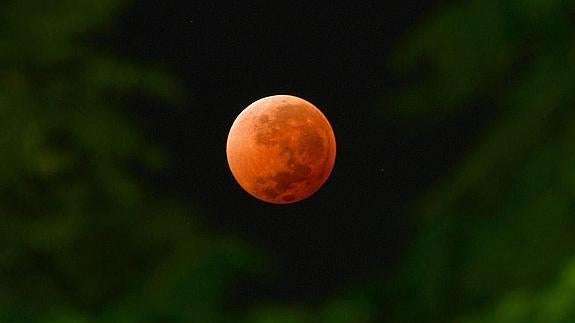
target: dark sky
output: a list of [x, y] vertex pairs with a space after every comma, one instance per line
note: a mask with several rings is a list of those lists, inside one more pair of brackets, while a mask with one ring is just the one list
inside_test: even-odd
[[[122, 15], [118, 40], [122, 50], [133, 57], [169, 69], [185, 83], [191, 97], [184, 110], [170, 110], [152, 105], [140, 108], [152, 133], [176, 155], [177, 169], [160, 183], [209, 210], [207, 221], [212, 229], [236, 234], [252, 242], [273, 256], [280, 270], [274, 280], [246, 283], [248, 293], [291, 299], [313, 299], [370, 273], [386, 273], [397, 263], [409, 234], [409, 221], [400, 210], [444, 174], [462, 150], [469, 131], [456, 120], [437, 130], [421, 136], [402, 135], [391, 122], [378, 118], [376, 102], [384, 92], [394, 87], [385, 63], [390, 50], [417, 21], [433, 12], [434, 1], [409, 0], [388, 2], [320, 1], [290, 2], [284, 6], [272, 1], [245, 1], [224, 5], [209, 1], [139, 1]], [[225, 142], [229, 128], [240, 111], [256, 99], [273, 94], [293, 94], [304, 98], [319, 106], [333, 125], [338, 145], [338, 155], [332, 176], [317, 194], [299, 204], [281, 206], [266, 204], [251, 197], [236, 184], [227, 167], [225, 156]]]

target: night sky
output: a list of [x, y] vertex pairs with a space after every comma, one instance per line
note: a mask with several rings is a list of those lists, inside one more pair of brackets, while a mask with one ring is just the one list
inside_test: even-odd
[[[283, 5], [268, 1], [254, 1], [223, 5], [208, 1], [161, 2], [141, 1], [124, 13], [114, 40], [119, 51], [170, 71], [184, 83], [190, 95], [184, 107], [169, 110], [153, 102], [142, 102], [133, 110], [143, 118], [150, 137], [167, 146], [175, 159], [176, 170], [156, 180], [155, 185], [175, 191], [207, 211], [205, 221], [212, 230], [231, 233], [246, 239], [272, 256], [282, 270], [267, 279], [255, 278], [246, 294], [287, 299], [314, 300], [366, 275], [387, 273], [398, 263], [413, 228], [401, 210], [432, 185], [456, 163], [470, 144], [477, 130], [477, 115], [458, 115], [439, 126], [420, 132], [405, 132], [381, 113], [386, 107], [379, 104], [381, 97], [399, 84], [387, 67], [390, 51], [417, 20], [433, 12], [435, 1], [410, 1], [389, 2], [313, 1]], [[331, 122], [336, 136], [338, 153], [334, 171], [322, 189], [309, 199], [292, 205], [272, 205], [256, 200], [242, 190], [232, 177], [226, 163], [225, 144], [229, 128], [237, 115], [250, 103], [262, 97], [275, 94], [292, 94], [308, 100], [320, 108]]]

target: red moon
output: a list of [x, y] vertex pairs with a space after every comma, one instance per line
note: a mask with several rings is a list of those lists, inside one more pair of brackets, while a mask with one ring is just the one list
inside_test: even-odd
[[327, 180], [334, 166], [336, 154], [336, 141], [331, 125], [321, 111], [308, 101], [294, 96], [286, 95], [275, 95], [260, 99], [252, 103], [240, 113], [232, 125], [228, 136], [226, 150], [228, 163], [234, 177], [241, 187], [254, 197], [267, 202], [277, 204], [286, 204], [300, 201], [314, 194]]

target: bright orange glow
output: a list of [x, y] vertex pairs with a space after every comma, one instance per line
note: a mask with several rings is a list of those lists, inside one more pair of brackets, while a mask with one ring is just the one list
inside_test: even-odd
[[336, 153], [336, 145], [334, 133], [326, 117], [312, 104], [300, 98], [287, 95], [276, 95], [263, 98], [253, 103], [243, 110], [233, 123], [228, 136], [226, 151], [229, 166], [233, 175], [242, 188], [255, 197], [269, 203], [284, 204], [300, 201], [315, 193], [325, 182], [333, 169]]

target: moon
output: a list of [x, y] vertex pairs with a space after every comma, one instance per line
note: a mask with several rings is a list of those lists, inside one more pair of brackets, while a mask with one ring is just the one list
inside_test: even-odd
[[286, 204], [300, 201], [312, 195], [321, 188], [331, 174], [336, 159], [336, 144], [334, 132], [328, 120], [321, 111], [308, 101], [291, 95], [273, 95], [257, 100], [244, 109], [237, 117], [232, 125], [228, 135], [226, 149], [228, 165], [235, 179], [243, 189], [253, 196], [263, 201], [276, 204]]

